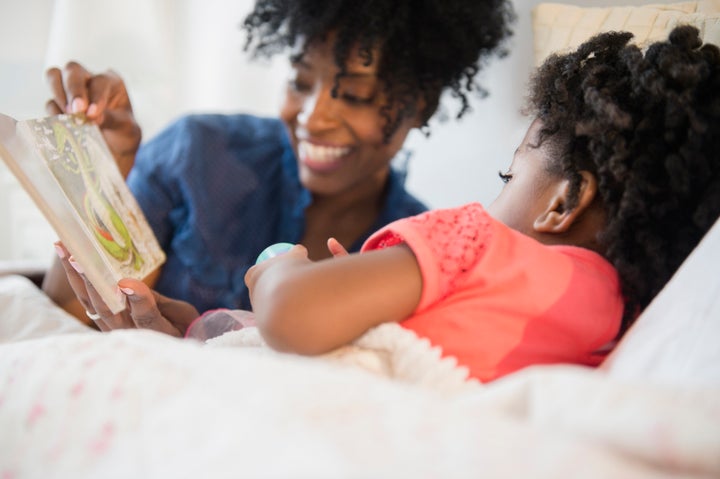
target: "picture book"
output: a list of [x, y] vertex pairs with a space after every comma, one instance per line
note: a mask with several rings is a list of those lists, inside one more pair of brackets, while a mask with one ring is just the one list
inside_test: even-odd
[[117, 287], [117, 280], [126, 277], [143, 279], [165, 261], [165, 256], [135, 199], [128, 188], [98, 127], [75, 115], [61, 115], [22, 121], [0, 114], [0, 156], [38, 207], [113, 313], [117, 313], [125, 308], [125, 299]]

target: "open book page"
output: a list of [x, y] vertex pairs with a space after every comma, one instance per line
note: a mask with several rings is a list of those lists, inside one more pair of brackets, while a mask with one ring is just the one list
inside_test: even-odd
[[113, 312], [121, 311], [125, 306], [124, 296], [119, 293], [116, 282], [123, 277], [142, 279], [164, 262], [165, 256], [135, 199], [127, 187], [97, 126], [84, 122], [80, 117], [63, 115], [19, 122], [0, 114], [0, 154], [55, 230], [58, 235]]

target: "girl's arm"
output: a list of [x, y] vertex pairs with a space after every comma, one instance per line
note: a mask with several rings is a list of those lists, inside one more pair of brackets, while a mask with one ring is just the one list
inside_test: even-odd
[[321, 354], [351, 342], [372, 327], [387, 322], [396, 322], [405, 319], [414, 311], [420, 300], [422, 289], [421, 273], [414, 255], [406, 245], [401, 245], [359, 254], [351, 254], [311, 263], [303, 246], [296, 246], [287, 253], [267, 261], [250, 269], [245, 278], [250, 291], [251, 302], [259, 330], [268, 344], [275, 349], [303, 354]]

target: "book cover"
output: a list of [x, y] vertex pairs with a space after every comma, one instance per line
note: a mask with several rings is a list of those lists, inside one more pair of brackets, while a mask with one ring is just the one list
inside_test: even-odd
[[125, 309], [125, 299], [117, 287], [117, 281], [124, 277], [143, 279], [165, 261], [165, 256], [135, 199], [128, 188], [98, 127], [78, 116], [62, 115], [22, 121], [0, 114], [0, 155], [51, 225], [62, 242], [84, 270], [86, 276], [114, 314]]

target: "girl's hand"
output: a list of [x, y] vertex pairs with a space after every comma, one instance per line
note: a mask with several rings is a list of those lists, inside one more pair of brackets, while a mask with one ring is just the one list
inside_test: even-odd
[[422, 291], [422, 278], [416, 258], [408, 246], [400, 245], [362, 254], [348, 254], [336, 241], [330, 240], [327, 245], [335, 257], [314, 262], [308, 259], [306, 249], [298, 245], [286, 253], [268, 260], [247, 270], [246, 279], [257, 327], [268, 345], [277, 350], [309, 355], [322, 354], [349, 343], [373, 327], [383, 323], [400, 321], [408, 317], [418, 305]]
[[339, 241], [332, 237], [328, 239], [327, 244], [328, 249], [333, 256], [334, 257], [340, 257], [349, 255], [348, 251], [342, 245]]
[[141, 130], [134, 117], [129, 97], [122, 78], [112, 71], [99, 74], [92, 74], [77, 62], [68, 62], [62, 71], [57, 66], [47, 70], [46, 77], [53, 96], [46, 104], [46, 112], [51, 115], [66, 113], [71, 114], [77, 113], [85, 115], [88, 120], [99, 125], [107, 143], [116, 160], [122, 174], [126, 177], [133, 165], [135, 156], [141, 141]]
[[102, 332], [116, 329], [139, 328], [154, 330], [179, 337], [184, 335], [187, 328], [192, 321], [199, 316], [198, 312], [193, 306], [186, 302], [168, 298], [152, 290], [140, 280], [128, 279], [123, 279], [118, 282], [119, 287], [127, 299], [128, 308], [117, 314], [112, 313], [84, 274], [82, 268], [59, 241], [55, 245], [69, 282], [76, 296], [85, 309], [88, 315]]
[[287, 264], [300, 262], [303, 263], [310, 263], [307, 250], [303, 245], [297, 244], [286, 252], [277, 256], [265, 260], [260, 263], [253, 266], [247, 271], [244, 279], [250, 293], [251, 299], [253, 289], [260, 275], [269, 268], [280, 263]]

